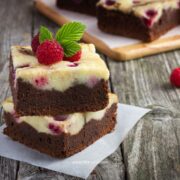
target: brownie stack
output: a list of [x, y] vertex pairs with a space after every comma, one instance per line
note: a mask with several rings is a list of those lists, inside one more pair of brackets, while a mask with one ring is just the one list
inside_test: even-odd
[[116, 95], [108, 92], [108, 86], [109, 72], [104, 62], [95, 51], [94, 45], [90, 44], [81, 44], [82, 54], [80, 61], [74, 62], [63, 61], [48, 67], [38, 63], [37, 59], [32, 52], [31, 47], [27, 46], [14, 46], [11, 48], [10, 69], [10, 81], [12, 96], [3, 103], [4, 115], [7, 127], [5, 128], [4, 133], [13, 139], [43, 153], [45, 153], [54, 157], [62, 158], [70, 156], [82, 150], [94, 142], [101, 137], [110, 132], [114, 129], [116, 122], [116, 114], [118, 99]]

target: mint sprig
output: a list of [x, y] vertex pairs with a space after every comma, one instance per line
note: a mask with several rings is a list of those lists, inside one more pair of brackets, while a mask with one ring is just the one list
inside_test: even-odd
[[56, 39], [61, 45], [61, 42], [65, 40], [66, 41], [79, 41], [81, 39], [86, 28], [87, 27], [83, 24], [79, 22], [70, 22], [72, 23], [68, 23], [62, 26], [63, 27], [59, 29], [56, 34]]
[[[56, 41], [63, 47], [65, 56], [68, 57], [70, 57], [77, 53], [81, 48], [78, 42], [82, 37], [86, 28], [87, 27], [83, 24], [79, 22], [71, 22], [62, 26], [57, 32], [55, 38]], [[40, 30], [40, 34], [39, 39], [40, 43], [42, 43], [46, 40], [53, 40], [53, 36], [52, 34], [46, 27], [42, 26], [41, 26]]]
[[62, 46], [64, 50], [64, 54], [66, 57], [70, 57], [77, 53], [79, 50], [80, 52], [81, 47], [80, 46], [77, 42], [73, 41], [66, 41], [66, 40], [62, 42]]
[[41, 26], [40, 29], [40, 34], [39, 39], [40, 43], [42, 43], [46, 40], [52, 40], [53, 38], [53, 37], [52, 33], [48, 30], [49, 29], [43, 26]]
[[64, 52], [66, 57], [70, 57], [77, 53], [79, 50], [80, 52], [80, 45], [76, 42], [79, 41], [82, 37], [86, 28], [87, 27], [83, 24], [79, 22], [72, 22], [64, 25], [57, 31], [56, 36], [56, 40], [63, 46]]

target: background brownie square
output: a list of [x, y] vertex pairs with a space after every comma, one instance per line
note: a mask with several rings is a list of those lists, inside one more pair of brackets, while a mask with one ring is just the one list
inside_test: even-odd
[[[120, 9], [116, 8], [116, 5], [109, 6], [109, 7], [100, 2], [98, 6], [97, 5], [97, 9], [98, 27], [103, 31], [112, 34], [128, 37], [142, 40], [143, 41], [152, 41], [158, 38], [162, 35], [164, 34], [171, 29], [179, 25], [180, 23], [180, 8], [178, 8], [178, 1], [170, 1], [177, 4], [175, 8], [174, 7], [174, 3], [173, 5], [169, 4], [169, 8], [165, 8], [161, 7], [162, 9], [162, 14], [157, 14], [159, 13], [156, 6], [158, 2], [150, 2], [146, 4], [140, 4], [139, 7], [141, 8], [140, 12], [144, 9], [144, 14], [142, 15], [138, 14], [138, 10], [135, 11], [133, 8], [138, 8], [138, 4], [137, 2], [135, 7], [129, 7], [129, 10]], [[152, 20], [158, 16], [160, 16], [158, 20], [154, 22]], [[161, 3], [166, 3], [164, 2], [159, 2], [158, 6]], [[166, 7], [166, 5], [167, 4], [161, 5]]]
[[82, 13], [92, 15], [94, 15], [95, 17], [96, 13], [96, 5], [99, 0], [57, 0], [57, 6], [60, 8], [69, 10]]

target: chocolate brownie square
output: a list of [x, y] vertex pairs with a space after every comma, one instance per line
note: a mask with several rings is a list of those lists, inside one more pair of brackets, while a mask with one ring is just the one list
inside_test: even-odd
[[95, 16], [96, 14], [96, 5], [99, 0], [57, 0], [57, 7], [64, 9], [73, 11], [82, 13]]
[[96, 52], [93, 44], [80, 44], [82, 53], [80, 60], [76, 62], [62, 61], [49, 66], [39, 64], [37, 58], [34, 56], [30, 47], [22, 46], [14, 46], [11, 48], [10, 69], [10, 83], [16, 112], [20, 115], [52, 115], [67, 114], [76, 112], [97, 111], [103, 109], [108, 103], [108, 86], [109, 72], [104, 62]]
[[106, 134], [111, 132], [114, 128], [116, 123], [116, 115], [118, 99], [115, 94], [108, 94], [109, 102], [107, 106], [103, 109], [99, 111], [94, 112], [76, 113], [66, 115], [52, 116], [19, 116], [15, 110], [14, 105], [11, 98], [7, 99], [3, 104], [4, 114], [5, 121], [7, 126], [4, 130], [4, 133], [14, 140], [26, 145], [29, 147], [54, 157], [62, 158], [70, 156], [84, 149]]
[[179, 25], [180, 23], [180, 0], [165, 0], [163, 1], [159, 0], [155, 1], [149, 0], [145, 1], [141, 0], [136, 1], [130, 0], [132, 1], [127, 1], [101, 0], [98, 4], [97, 8], [98, 26], [102, 31], [113, 34], [118, 35], [139, 39], [143, 41], [152, 41], [158, 38], [165, 33], [171, 29]]

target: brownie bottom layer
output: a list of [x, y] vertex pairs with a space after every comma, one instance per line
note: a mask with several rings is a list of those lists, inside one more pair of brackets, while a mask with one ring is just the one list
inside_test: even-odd
[[98, 0], [87, 0], [79, 2], [75, 2], [71, 0], [57, 0], [57, 7], [59, 7], [59, 8], [68, 10], [82, 13], [95, 16], [96, 14], [96, 2], [97, 4]]
[[148, 41], [146, 42], [152, 41], [158, 38], [162, 35], [166, 33], [166, 32], [180, 24], [180, 11], [175, 9], [173, 10], [168, 10], [164, 11], [162, 16], [159, 21], [154, 24], [153, 27], [149, 28], [144, 22], [142, 18], [137, 17], [132, 14], [126, 14], [122, 12], [118, 11], [111, 10], [111, 11], [99, 6], [98, 9], [97, 13], [98, 19], [98, 26], [102, 31], [113, 34], [142, 40], [143, 41]]
[[111, 132], [114, 128], [116, 123], [116, 115], [117, 105], [113, 104], [107, 111], [104, 116], [102, 120], [92, 120], [86, 124], [85, 125], [83, 129], [76, 135], [71, 136], [67, 134], [62, 133], [61, 135], [56, 136], [43, 133], [39, 133], [34, 129], [32, 127], [25, 123], [19, 123], [21, 124], [16, 123], [13, 116], [9, 113], [5, 113], [4, 115], [7, 127], [4, 130], [4, 134], [8, 135], [10, 137], [14, 140], [26, 145], [29, 147], [54, 157], [62, 158], [70, 156], [84, 149], [106, 134]]

